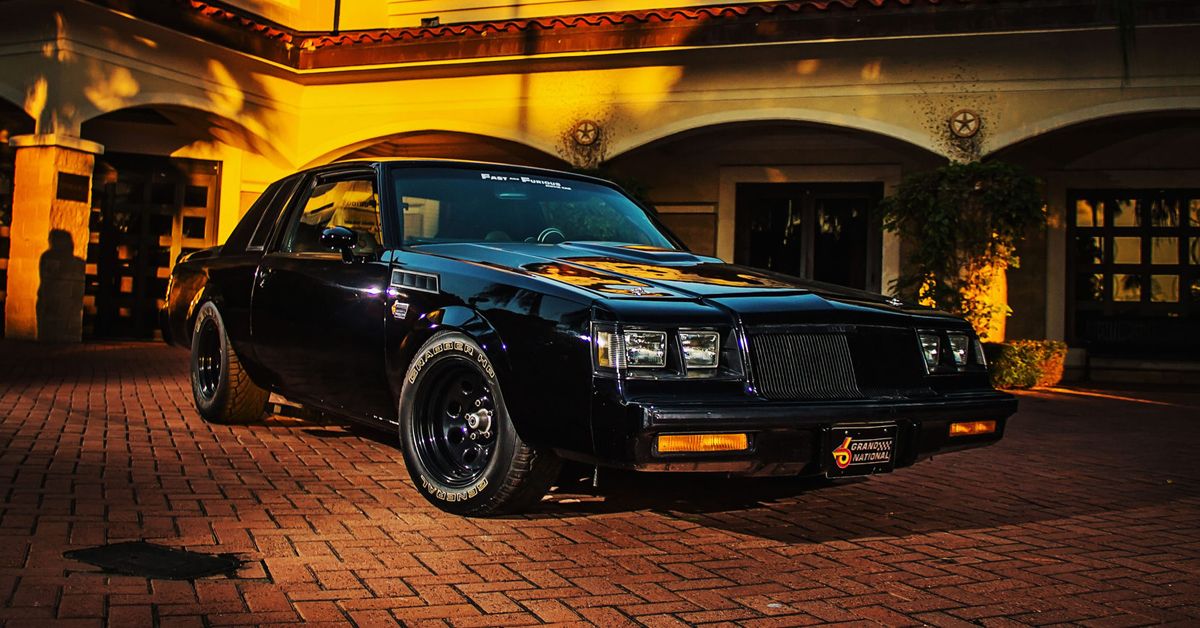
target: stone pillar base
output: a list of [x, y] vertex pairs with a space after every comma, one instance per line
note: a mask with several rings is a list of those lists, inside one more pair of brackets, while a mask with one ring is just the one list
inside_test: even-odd
[[9, 143], [17, 148], [14, 175], [13, 213], [10, 231], [10, 248], [5, 309], [5, 337], [48, 342], [77, 342], [81, 341], [85, 262], [89, 238], [91, 179], [95, 154], [103, 152], [100, 145], [77, 138], [51, 135], [14, 136]]

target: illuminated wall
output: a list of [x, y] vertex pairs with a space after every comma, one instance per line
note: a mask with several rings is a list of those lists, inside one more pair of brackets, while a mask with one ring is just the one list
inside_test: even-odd
[[[214, 160], [221, 163], [219, 233], [223, 239], [252, 200], [268, 183], [296, 169], [365, 151], [415, 150], [411, 137], [441, 138], [430, 152], [514, 156], [514, 160], [595, 166], [642, 173], [653, 201], [715, 216], [712, 251], [729, 258], [734, 221], [722, 207], [722, 171], [744, 168], [732, 177], [871, 177], [890, 181], [904, 171], [944, 160], [982, 157], [1082, 121], [1127, 114], [1200, 109], [1200, 56], [1180, 54], [1193, 49], [1200, 29], [1187, 25], [1156, 27], [1138, 38], [1129, 81], [1125, 79], [1114, 31], [1104, 28], [1051, 32], [1036, 30], [975, 36], [821, 40], [778, 44], [569, 53], [431, 62], [397, 60], [374, 66], [301, 70], [210, 43], [83, 2], [48, 3], [15, 0], [11, 18], [0, 24], [0, 96], [35, 119], [37, 133], [82, 137], [119, 151]], [[345, 0], [340, 27], [403, 26], [436, 14], [443, 23], [533, 15], [644, 8], [649, 3], [585, 0], [524, 5], [510, 4]], [[300, 30], [332, 28], [332, 0], [237, 0], [233, 3]], [[176, 122], [169, 134], [124, 123], [104, 123], [105, 114], [137, 107], [151, 108]], [[747, 122], [767, 131], [726, 150], [711, 139], [688, 145], [690, 136]], [[979, 134], [966, 143], [950, 136], [948, 118], [961, 108], [976, 111], [983, 121]], [[1061, 315], [1048, 304], [1041, 326], [1051, 337], [1062, 334]], [[584, 121], [599, 127], [598, 141], [583, 147], [572, 131]], [[899, 246], [885, 244], [887, 273], [897, 270]], [[1028, 280], [1045, 286], [1042, 295], [1061, 289], [1044, 272]], [[674, 156], [661, 148], [676, 141], [696, 149]], [[1047, 243], [1047, 265], [1053, 268], [1056, 245]], [[692, 6], [700, 2], [653, 2], [660, 6]]]

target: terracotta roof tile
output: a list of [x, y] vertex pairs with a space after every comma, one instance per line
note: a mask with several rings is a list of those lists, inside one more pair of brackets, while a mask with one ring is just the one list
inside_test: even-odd
[[248, 13], [243, 14], [234, 10], [199, 0], [185, 0], [191, 9], [204, 16], [216, 20], [233, 23], [237, 25], [259, 33], [271, 39], [275, 39], [287, 44], [291, 44], [294, 37], [293, 33], [278, 25], [268, 23]]
[[765, 2], [692, 8], [654, 9], [635, 11], [473, 22], [440, 26], [350, 31], [339, 33], [306, 33], [290, 31], [278, 25], [268, 23], [256, 16], [213, 2], [202, 0], [183, 0], [195, 11], [212, 19], [231, 23], [305, 50], [314, 50], [334, 46], [365, 45], [459, 37], [484, 36], [490, 33], [514, 33], [534, 29], [547, 30], [626, 25], [638, 23], [662, 23], [744, 17], [753, 14], [771, 15], [836, 9], [879, 8], [887, 5], [940, 4], [942, 0], [802, 0], [787, 2]]

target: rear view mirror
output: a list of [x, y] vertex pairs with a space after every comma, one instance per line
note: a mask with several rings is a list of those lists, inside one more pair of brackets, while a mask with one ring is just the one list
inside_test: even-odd
[[346, 227], [340, 226], [335, 226], [323, 230], [320, 237], [320, 241], [321, 245], [329, 249], [338, 251], [341, 253], [343, 261], [348, 263], [353, 261], [353, 250], [356, 246], [358, 242], [357, 234], [352, 230]]

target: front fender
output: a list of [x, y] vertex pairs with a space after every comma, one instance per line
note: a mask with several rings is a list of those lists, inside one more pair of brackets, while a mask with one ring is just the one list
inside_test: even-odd
[[408, 368], [422, 345], [440, 331], [455, 331], [465, 334], [477, 342], [491, 361], [503, 390], [508, 413], [519, 436], [532, 445], [564, 451], [591, 452], [589, 399], [590, 371], [580, 374], [571, 369], [558, 368], [547, 353], [558, 353], [560, 333], [551, 326], [531, 326], [526, 324], [535, 317], [507, 315], [498, 310], [494, 318], [470, 307], [455, 305], [433, 311], [421, 319], [401, 338], [389, 338], [388, 373], [394, 399], [398, 400]]
[[[511, 407], [514, 402], [510, 389], [519, 396], [518, 385], [512, 375], [512, 367], [505, 350], [505, 346], [497, 329], [479, 312], [464, 306], [449, 306], [432, 311], [420, 318], [403, 336], [393, 338], [394, 330], [388, 329], [387, 370], [393, 399], [399, 399], [407, 370], [420, 348], [437, 333], [444, 331], [457, 331], [470, 337], [478, 343], [490, 360], [505, 391], [505, 399]], [[524, 440], [527, 436], [522, 432], [520, 423], [514, 419], [519, 434]]]

